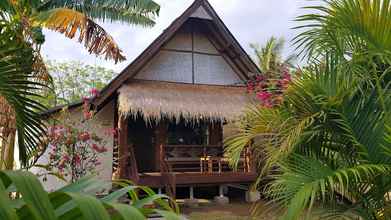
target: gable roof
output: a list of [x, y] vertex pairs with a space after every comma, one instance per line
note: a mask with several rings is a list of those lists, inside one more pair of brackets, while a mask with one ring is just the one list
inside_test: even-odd
[[198, 19], [204, 21], [204, 23], [213, 33], [215, 37], [219, 37], [223, 44], [219, 50], [223, 53], [237, 65], [243, 74], [242, 79], [247, 80], [249, 77], [250, 73], [259, 73], [260, 71], [257, 66], [248, 55], [225, 25], [207, 0], [195, 0], [193, 4], [179, 17], [156, 39], [128, 66], [102, 90], [99, 96], [94, 99], [92, 104], [99, 109], [108, 102], [108, 101], [124, 83], [135, 76], [148, 61], [156, 55], [164, 44], [168, 42], [183, 25], [190, 19]]

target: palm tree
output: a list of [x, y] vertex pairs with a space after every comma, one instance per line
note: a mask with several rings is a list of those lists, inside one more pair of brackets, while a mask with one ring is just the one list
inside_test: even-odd
[[231, 157], [231, 165], [236, 165], [241, 151], [247, 146], [251, 146], [260, 166], [260, 174], [258, 183], [265, 179], [269, 180], [264, 189], [265, 195], [274, 203], [283, 207], [283, 219], [298, 219], [318, 215], [323, 219], [349, 218], [354, 219], [388, 219], [391, 215], [391, 117], [390, 112], [391, 100], [390, 85], [391, 49], [391, 2], [380, 0], [324, 0], [322, 5], [309, 8], [320, 12], [300, 16], [297, 20], [304, 23], [302, 27], [304, 31], [296, 37], [296, 43], [301, 52], [310, 62], [309, 67], [303, 70], [302, 76], [294, 80], [284, 95], [284, 102], [279, 106], [272, 109], [261, 108], [257, 106], [250, 108], [247, 112], [245, 120], [241, 121], [239, 134], [227, 140], [227, 152]]
[[278, 67], [282, 65], [286, 65], [292, 68], [296, 59], [296, 55], [292, 55], [288, 56], [288, 58], [284, 60], [282, 57], [282, 52], [286, 41], [282, 38], [276, 38], [273, 36], [267, 40], [266, 44], [263, 47], [258, 44], [250, 44], [250, 47], [253, 49], [257, 59], [257, 62], [263, 74], [264, 73], [270, 71], [274, 71], [278, 69]]
[[[44, 37], [42, 33], [42, 28], [47, 28], [59, 32], [72, 39], [78, 35], [78, 41], [83, 44], [90, 53], [103, 56], [116, 62], [123, 61], [125, 57], [111, 36], [92, 19], [116, 21], [145, 26], [154, 26], [154, 18], [158, 15], [160, 6], [151, 0], [127, 0], [97, 1], [51, 0], [45, 1], [41, 0], [21, 1], [6, 0], [0, 2], [0, 27], [1, 35], [0, 40], [2, 51], [0, 51], [0, 62], [9, 68], [0, 68], [0, 74], [4, 80], [0, 84], [5, 87], [0, 88], [0, 112], [2, 117], [1, 132], [2, 139], [1, 143], [0, 168], [13, 168], [13, 152], [16, 131], [18, 135], [19, 155], [22, 165], [26, 166], [29, 158], [36, 156], [43, 149], [36, 149], [44, 135], [45, 127], [39, 118], [36, 112], [41, 111], [43, 106], [33, 100], [37, 94], [37, 90], [41, 89], [50, 83], [50, 77], [42, 60], [40, 53], [41, 46], [44, 42]], [[23, 53], [17, 52], [16, 48], [23, 48]], [[12, 88], [6, 85], [24, 85]], [[15, 80], [12, 84], [7, 84], [10, 79]], [[30, 63], [22, 67], [21, 63]], [[20, 74], [10, 74], [16, 71]], [[18, 77], [12, 79], [14, 75]]]

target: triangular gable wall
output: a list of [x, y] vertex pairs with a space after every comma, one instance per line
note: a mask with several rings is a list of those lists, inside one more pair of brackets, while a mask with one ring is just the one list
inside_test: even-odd
[[136, 79], [151, 80], [186, 83], [220, 85], [226, 85], [241, 84], [244, 82], [226, 60], [209, 39], [211, 37], [202, 31], [202, 24], [194, 20], [186, 23], [160, 50], [154, 58], [150, 60], [134, 78]]

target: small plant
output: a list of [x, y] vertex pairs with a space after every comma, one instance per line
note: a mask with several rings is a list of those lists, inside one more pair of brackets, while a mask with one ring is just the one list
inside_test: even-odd
[[[48, 164], [44, 166], [52, 173], [54, 173], [61, 178], [74, 182], [87, 175], [98, 175], [100, 171], [96, 168], [102, 164], [101, 159], [108, 150], [106, 140], [115, 135], [116, 131], [112, 129], [97, 127], [96, 123], [90, 123], [94, 116], [94, 112], [89, 110], [89, 98], [84, 98], [84, 103], [82, 109], [82, 117], [81, 121], [73, 120], [71, 113], [64, 109], [59, 118], [55, 121], [53, 125], [48, 128], [45, 144], [48, 148]], [[105, 129], [104, 135], [99, 136], [92, 131], [97, 131]], [[98, 95], [98, 91], [94, 89], [91, 91], [91, 95], [94, 96]]]

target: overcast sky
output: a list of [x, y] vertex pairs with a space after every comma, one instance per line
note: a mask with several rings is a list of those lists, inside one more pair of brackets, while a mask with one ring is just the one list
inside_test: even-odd
[[[270, 36], [284, 37], [287, 42], [284, 54], [287, 55], [293, 51], [290, 41], [295, 34], [295, 30], [290, 29], [295, 26], [293, 20], [296, 16], [303, 13], [302, 7], [309, 2], [305, 0], [210, 0], [210, 2], [224, 22], [248, 53], [253, 56], [251, 49], [247, 46], [251, 43], [258, 43], [263, 44]], [[157, 20], [157, 24], [152, 28], [142, 28], [127, 24], [115, 23], [100, 23], [114, 38], [127, 57], [127, 61], [117, 64], [89, 54], [75, 39], [71, 40], [67, 39], [60, 34], [46, 30], [46, 41], [43, 48], [43, 53], [46, 58], [59, 61], [64, 61], [77, 60], [88, 64], [103, 66], [119, 72], [144, 50], [164, 29], [188, 7], [189, 7], [194, 0], [154, 0], [161, 5], [161, 13]]]

